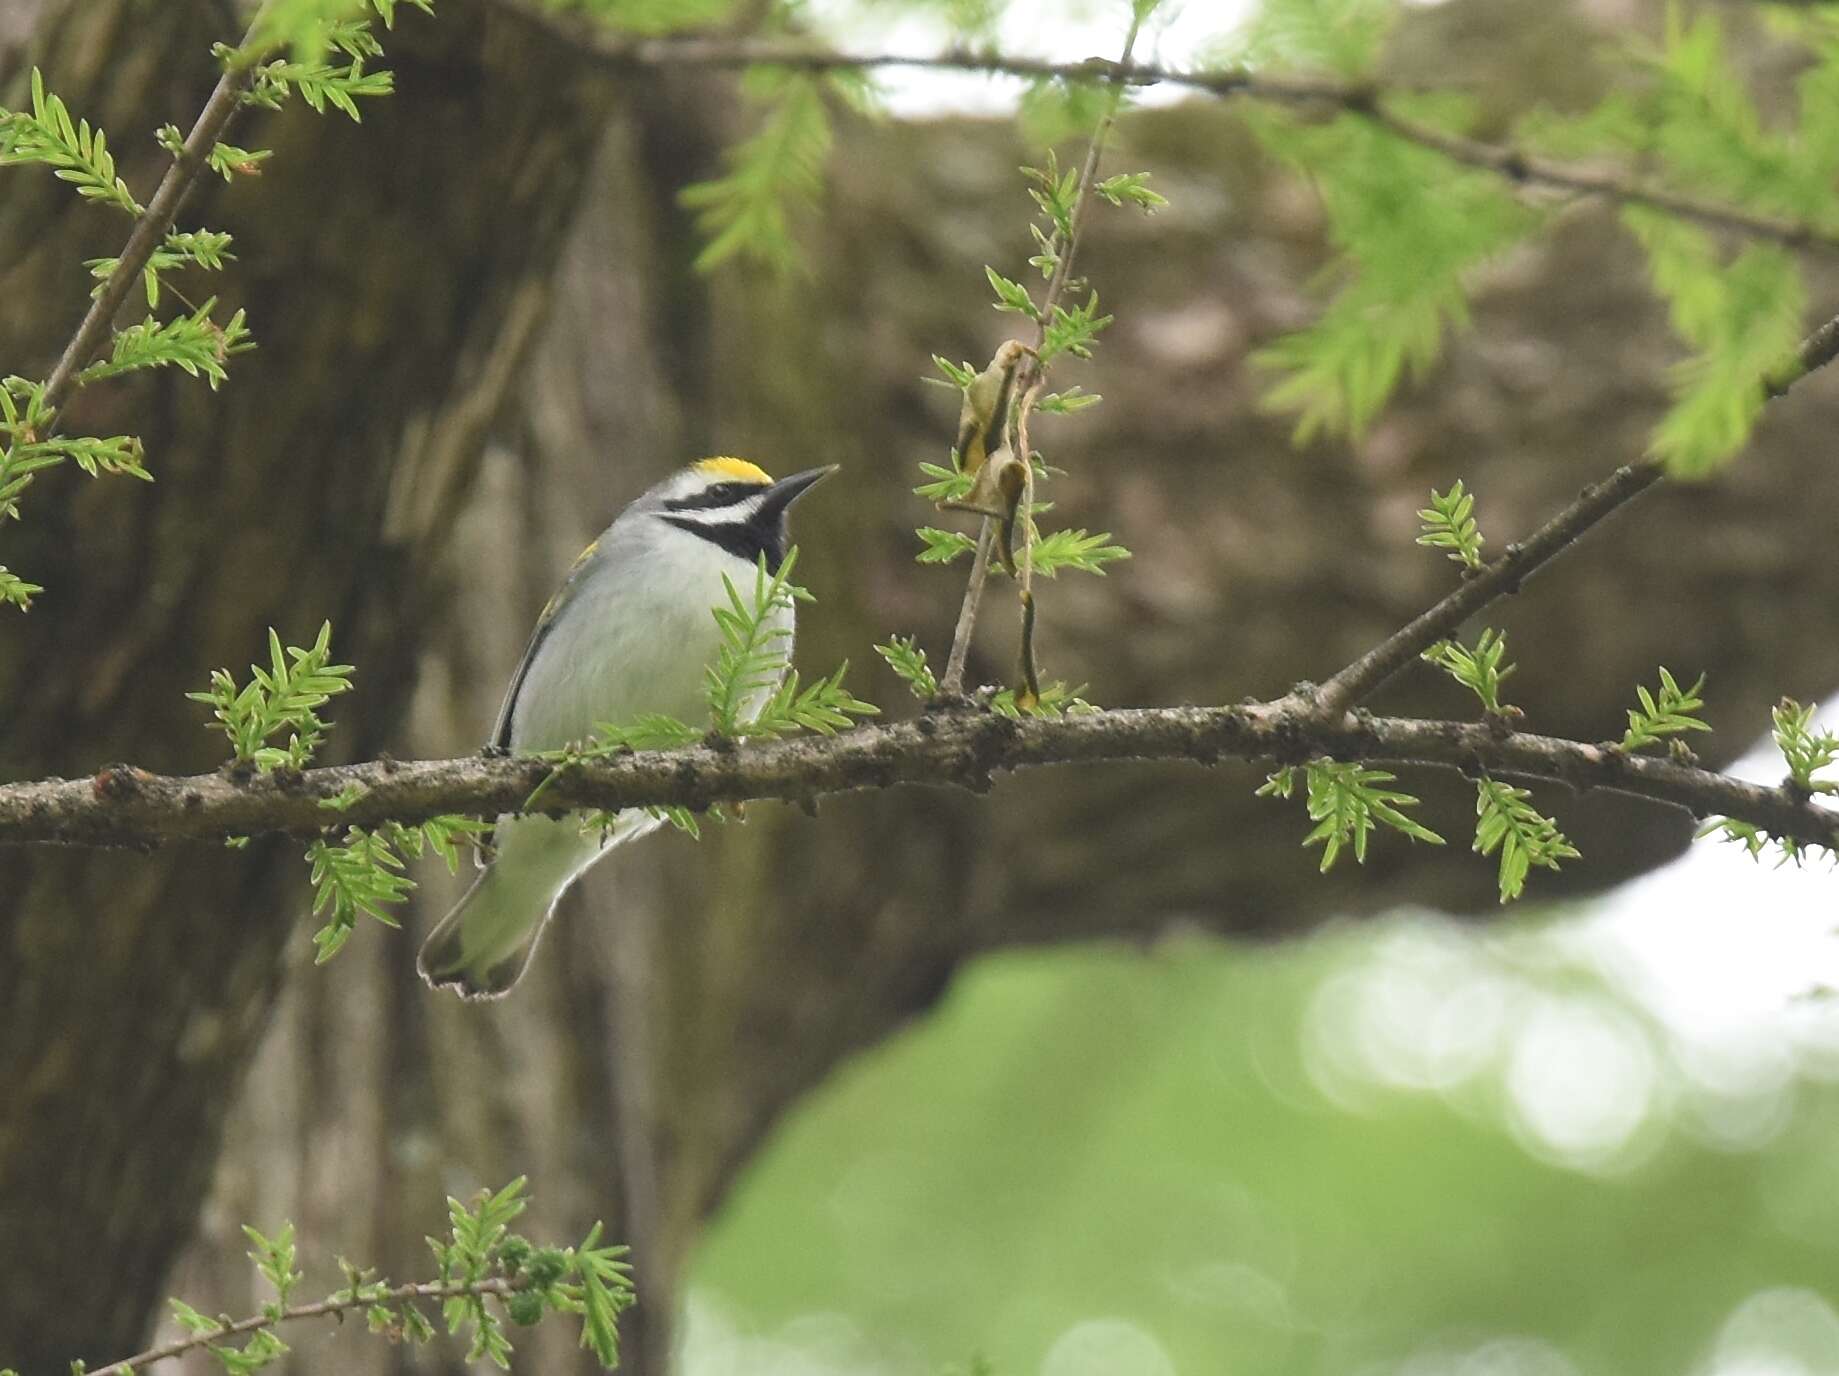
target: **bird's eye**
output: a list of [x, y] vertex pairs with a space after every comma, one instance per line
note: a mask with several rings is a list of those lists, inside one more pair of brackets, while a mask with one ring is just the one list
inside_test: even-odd
[[748, 499], [761, 490], [758, 485], [739, 482], [726, 482], [711, 485], [687, 496], [668, 501], [664, 505], [671, 510], [699, 510], [716, 509], [738, 504]]

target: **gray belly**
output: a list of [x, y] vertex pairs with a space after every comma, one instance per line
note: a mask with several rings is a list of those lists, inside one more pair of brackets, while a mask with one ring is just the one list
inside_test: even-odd
[[652, 590], [640, 587], [623, 600], [585, 595], [563, 611], [569, 624], [559, 624], [541, 643], [520, 691], [512, 722], [511, 745], [519, 753], [552, 749], [590, 738], [596, 724], [626, 724], [645, 714], [665, 714], [698, 726], [708, 718], [703, 676], [719, 650], [719, 633], [709, 609], [682, 597], [646, 596]]

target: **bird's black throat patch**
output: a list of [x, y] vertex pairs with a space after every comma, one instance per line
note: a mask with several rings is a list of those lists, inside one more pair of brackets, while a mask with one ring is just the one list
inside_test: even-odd
[[711, 542], [752, 566], [764, 555], [768, 570], [776, 573], [784, 558], [787, 541], [787, 532], [784, 512], [762, 513], [748, 521], [708, 522], [665, 514], [662, 519], [672, 525]]

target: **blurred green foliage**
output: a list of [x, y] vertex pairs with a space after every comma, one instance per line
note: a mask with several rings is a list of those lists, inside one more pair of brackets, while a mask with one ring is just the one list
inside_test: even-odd
[[1194, 937], [1144, 951], [1098, 948], [1006, 955], [970, 967], [928, 1023], [841, 1073], [778, 1133], [713, 1231], [694, 1269], [688, 1372], [965, 1372], [986, 1357], [997, 1374], [1160, 1376], [1167, 1372], [1623, 1374], [1735, 1368], [1770, 1344], [1781, 1371], [1839, 1369], [1839, 1319], [1819, 1296], [1839, 1274], [1839, 1191], [1833, 1188], [1832, 1146], [1838, 1125], [1839, 1019], [1822, 999], [1790, 1005], [1781, 1037], [1700, 1040], [1605, 982], [1616, 960], [1570, 925], [1480, 938], [1447, 926], [1400, 919], [1273, 949], [1242, 949]]

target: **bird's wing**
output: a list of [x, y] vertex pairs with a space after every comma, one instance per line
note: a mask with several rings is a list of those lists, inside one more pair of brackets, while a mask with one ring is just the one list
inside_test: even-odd
[[541, 645], [576, 586], [582, 571], [595, 553], [599, 543], [598, 539], [588, 545], [575, 560], [561, 586], [542, 611], [501, 706], [491, 734], [490, 746], [510, 751], [513, 720], [518, 697]]

